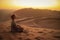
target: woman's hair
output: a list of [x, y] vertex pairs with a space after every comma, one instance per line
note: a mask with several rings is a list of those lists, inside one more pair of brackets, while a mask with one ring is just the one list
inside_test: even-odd
[[13, 14], [11, 17], [11, 19], [15, 20], [13, 19], [15, 19], [15, 15]]

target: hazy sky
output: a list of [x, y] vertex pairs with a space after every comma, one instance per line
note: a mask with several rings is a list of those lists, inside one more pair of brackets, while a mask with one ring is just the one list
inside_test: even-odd
[[47, 9], [45, 8], [50, 9], [60, 10], [60, 0], [0, 0], [0, 8], [3, 9], [1, 8], [6, 9], [13, 9], [26, 8], [31, 8], [29, 7], [34, 8], [38, 8], [41, 9], [39, 8], [43, 9]]

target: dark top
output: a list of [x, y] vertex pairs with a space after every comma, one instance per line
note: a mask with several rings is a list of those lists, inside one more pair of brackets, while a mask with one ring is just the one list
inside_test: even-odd
[[11, 18], [13, 21], [15, 19], [15, 15], [12, 15]]

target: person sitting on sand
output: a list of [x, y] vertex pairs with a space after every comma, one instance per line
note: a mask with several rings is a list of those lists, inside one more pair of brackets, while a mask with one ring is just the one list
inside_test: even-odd
[[[12, 20], [11, 25], [11, 32], [23, 32], [23, 28], [22, 27], [18, 25], [16, 25], [15, 20], [16, 16], [13, 14], [11, 17]], [[17, 27], [19, 26], [20, 28]]]

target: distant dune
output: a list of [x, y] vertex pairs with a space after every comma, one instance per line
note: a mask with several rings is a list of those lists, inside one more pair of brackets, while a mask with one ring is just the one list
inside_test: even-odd
[[[14, 12], [17, 16], [18, 19], [29, 17], [34, 18], [33, 23], [37, 25], [39, 26], [37, 27], [47, 28], [60, 29], [60, 11], [51, 10], [43, 9], [36, 9], [28, 8], [24, 8], [26, 9], [21, 9], [17, 10]], [[27, 24], [28, 24], [28, 23], [27, 22]]]
[[26, 8], [24, 9], [20, 9], [15, 11], [14, 13], [17, 15], [18, 15], [19, 18], [28, 17], [37, 17], [41, 18], [42, 17], [55, 18], [60, 18], [60, 11], [55, 11], [54, 9], [54, 11], [46, 9], [34, 9], [30, 8]]

